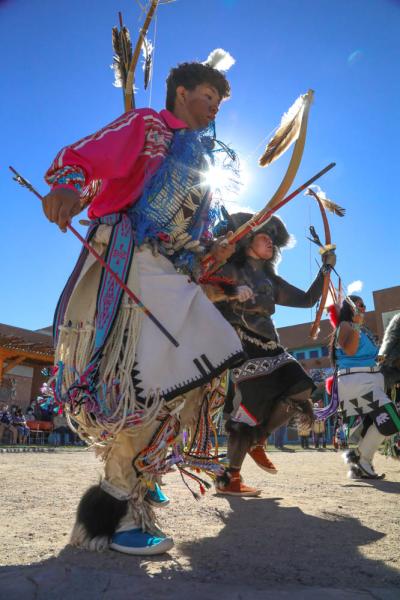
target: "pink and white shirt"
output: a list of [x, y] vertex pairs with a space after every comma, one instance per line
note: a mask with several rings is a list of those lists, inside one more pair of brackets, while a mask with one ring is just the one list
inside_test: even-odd
[[91, 202], [88, 211], [89, 218], [101, 217], [112, 213], [124, 211], [140, 198], [146, 181], [159, 167], [166, 155], [172, 139], [174, 130], [188, 128], [187, 124], [177, 118], [169, 111], [164, 109], [159, 113], [149, 108], [129, 111], [96, 133], [88, 136], [60, 151], [45, 175], [45, 180], [53, 189], [61, 187], [81, 190], [90, 184], [99, 183], [99, 190]]

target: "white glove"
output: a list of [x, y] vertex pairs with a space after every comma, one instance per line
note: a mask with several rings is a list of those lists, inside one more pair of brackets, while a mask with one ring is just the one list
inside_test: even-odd
[[254, 297], [254, 296], [253, 292], [251, 288], [245, 285], [241, 286], [240, 285], [237, 289], [238, 293], [235, 297], [235, 299], [242, 303], [243, 303]]

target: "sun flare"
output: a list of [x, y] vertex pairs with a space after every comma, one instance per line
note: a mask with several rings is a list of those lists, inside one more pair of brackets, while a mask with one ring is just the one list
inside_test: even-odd
[[250, 173], [245, 164], [241, 163], [237, 172], [222, 165], [211, 165], [205, 176], [205, 182], [210, 186], [214, 200], [218, 201], [225, 205], [228, 204], [235, 204], [239, 206], [241, 203], [241, 198], [243, 194], [247, 189], [250, 179]]

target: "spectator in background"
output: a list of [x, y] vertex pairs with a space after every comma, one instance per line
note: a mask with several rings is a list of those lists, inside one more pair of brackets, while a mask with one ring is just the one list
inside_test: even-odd
[[[320, 449], [320, 443], [322, 443], [322, 448], [326, 448], [325, 424], [325, 420], [316, 419], [313, 424], [313, 436], [315, 449]], [[318, 402], [314, 403], [314, 408], [318, 409], [319, 408], [323, 408], [323, 401]]]
[[[32, 420], [36, 420], [40, 421], [41, 419], [41, 409], [39, 404], [38, 399], [32, 399], [31, 403], [29, 408], [32, 409], [33, 415], [34, 415], [34, 419]], [[42, 400], [43, 400], [40, 396], [39, 398]]]
[[311, 432], [311, 426], [309, 422], [302, 420], [304, 421], [299, 421], [298, 426], [298, 434], [300, 438], [301, 446], [304, 449], [309, 449], [309, 439]]
[[17, 438], [19, 444], [26, 444], [30, 430], [27, 424], [25, 417], [22, 413], [22, 408], [16, 408], [15, 413], [13, 417], [12, 425], [17, 429]]
[[0, 441], [2, 441], [3, 435], [5, 431], [9, 431], [11, 436], [11, 443], [16, 444], [17, 442], [18, 432], [16, 428], [13, 424], [13, 418], [12, 414], [9, 410], [8, 404], [2, 403], [0, 406]]
[[284, 445], [286, 437], [287, 426], [283, 424], [279, 429], [275, 431], [275, 441], [274, 443], [276, 448], [280, 450], [284, 450]]
[[40, 403], [41, 416], [39, 420], [47, 422], [52, 422], [53, 418], [52, 406], [50, 402], [48, 400], [44, 399], [43, 398], [43, 403]]
[[55, 445], [65, 445], [70, 444], [70, 430], [65, 415], [61, 414], [55, 414], [53, 417], [53, 424], [54, 426], [53, 433], [58, 434], [56, 439], [60, 441], [60, 443]]
[[36, 418], [34, 413], [34, 409], [31, 404], [27, 409], [25, 416], [27, 422], [31, 422], [36, 420]]

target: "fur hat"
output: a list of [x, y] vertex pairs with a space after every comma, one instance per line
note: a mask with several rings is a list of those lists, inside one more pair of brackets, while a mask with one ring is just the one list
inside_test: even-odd
[[[256, 234], [262, 233], [267, 234], [272, 240], [274, 247], [273, 257], [267, 262], [275, 273], [276, 268], [280, 261], [281, 253], [282, 249], [293, 245], [294, 238], [289, 234], [283, 221], [278, 216], [273, 215], [261, 226], [243, 237], [237, 244], [238, 255], [244, 253], [245, 249], [249, 247]], [[224, 209], [221, 210], [224, 217], [224, 230], [217, 233], [220, 234], [225, 234], [229, 231], [235, 231], [250, 220], [253, 216], [251, 213], [241, 212], [230, 214]]]
[[[255, 235], [261, 233], [267, 234], [271, 239], [273, 243], [279, 250], [291, 245], [293, 238], [288, 232], [284, 223], [278, 216], [273, 215], [261, 226], [250, 233], [243, 237], [239, 244], [246, 247], [249, 246]], [[235, 231], [250, 220], [253, 216], [251, 213], [241, 212], [230, 214], [230, 215], [225, 211], [224, 215], [227, 222], [226, 231], [230, 230]]]

